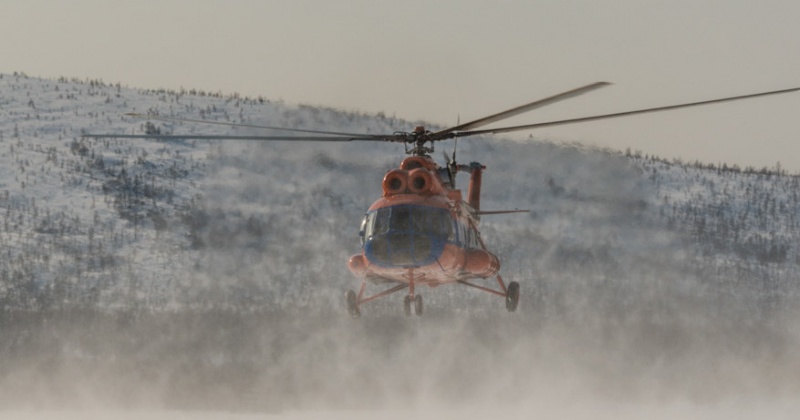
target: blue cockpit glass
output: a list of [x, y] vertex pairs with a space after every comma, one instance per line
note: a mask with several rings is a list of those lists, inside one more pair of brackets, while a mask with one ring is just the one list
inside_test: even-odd
[[447, 241], [452, 241], [454, 237], [453, 221], [447, 209], [424, 206], [408, 205], [400, 205], [382, 208], [367, 214], [365, 225], [365, 251], [370, 261], [382, 266], [397, 266], [406, 267], [426, 265], [431, 263], [438, 259]]

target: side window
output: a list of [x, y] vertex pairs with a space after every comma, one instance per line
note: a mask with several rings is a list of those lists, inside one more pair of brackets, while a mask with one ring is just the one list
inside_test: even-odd
[[363, 217], [360, 227], [359, 233], [359, 237], [360, 235], [362, 245], [364, 244], [365, 240], [368, 236], [367, 227], [368, 229], [369, 223], [369, 214], [368, 214]]
[[448, 236], [447, 237], [449, 241], [455, 242], [456, 240], [456, 230], [454, 226], [457, 222], [449, 217], [449, 214], [445, 219], [446, 227]]
[[441, 238], [450, 241], [454, 241], [455, 239], [453, 224], [453, 220], [449, 217], [449, 213], [445, 210], [440, 210], [431, 214], [432, 218], [432, 225], [436, 235]]

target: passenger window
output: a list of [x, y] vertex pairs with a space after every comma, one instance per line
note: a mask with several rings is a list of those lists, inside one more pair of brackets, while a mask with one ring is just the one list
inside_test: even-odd
[[454, 221], [448, 216], [449, 217], [446, 217], [444, 223], [445, 221], [446, 227], [447, 237], [449, 241], [455, 241], [456, 239], [455, 234], [455, 230], [453, 226]]
[[439, 237], [443, 237], [442, 214], [442, 212], [438, 210], [434, 210], [429, 213], [430, 221], [429, 225], [432, 232], [434, 236]]
[[432, 218], [432, 225], [436, 236], [445, 239], [452, 241], [455, 240], [452, 222], [447, 211], [441, 210], [431, 214]]

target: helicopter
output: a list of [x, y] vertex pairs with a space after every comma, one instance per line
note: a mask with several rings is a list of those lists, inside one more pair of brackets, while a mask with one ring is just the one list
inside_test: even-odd
[[[347, 290], [344, 297], [347, 311], [352, 318], [359, 318], [364, 304], [404, 290], [403, 308], [405, 316], [422, 315], [424, 311], [422, 295], [416, 292], [419, 286], [436, 287], [449, 284], [462, 285], [503, 298], [507, 312], [516, 312], [520, 298], [520, 284], [516, 281], [506, 282], [499, 273], [501, 266], [499, 257], [488, 250], [478, 228], [482, 216], [525, 212], [529, 210], [483, 210], [481, 206], [481, 183], [485, 166], [480, 163], [459, 164], [456, 160], [457, 140], [461, 137], [497, 134], [672, 110], [799, 91], [800, 87], [614, 113], [496, 128], [478, 129], [493, 123], [608, 86], [609, 82], [597, 82], [435, 132], [419, 126], [408, 132], [400, 131], [389, 134], [350, 133], [222, 122], [133, 113], [125, 115], [144, 119], [234, 126], [288, 132], [292, 135], [165, 135], [149, 129], [143, 134], [83, 134], [90, 138], [143, 138], [163, 140], [177, 139], [340, 142], [363, 141], [403, 143], [407, 155], [398, 166], [387, 171], [381, 182], [383, 193], [367, 210], [360, 227], [361, 251], [350, 258], [347, 264], [350, 270], [361, 282], [358, 291]], [[454, 143], [452, 156], [444, 152], [445, 165], [438, 165], [432, 157], [435, 143], [453, 139]], [[466, 198], [455, 185], [458, 173], [470, 174]], [[388, 287], [373, 294], [366, 294], [369, 285]], [[477, 283], [494, 278], [496, 285]]]

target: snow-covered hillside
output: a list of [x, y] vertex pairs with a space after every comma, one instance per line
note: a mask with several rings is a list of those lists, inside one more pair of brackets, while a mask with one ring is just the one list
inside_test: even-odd
[[[343, 164], [304, 144], [297, 150], [283, 146], [271, 149], [266, 160], [248, 159], [250, 145], [218, 145], [200, 142], [164, 144], [156, 142], [82, 139], [83, 132], [127, 133], [144, 131], [145, 122], [124, 116], [125, 112], [142, 111], [231, 122], [266, 122], [290, 126], [356, 125], [363, 129], [391, 130], [392, 121], [305, 107], [294, 109], [260, 99], [195, 92], [141, 91], [95, 81], [33, 79], [17, 74], [0, 78], [0, 140], [4, 145], [1, 173], [5, 222], [0, 239], [4, 246], [2, 275], [5, 307], [39, 308], [43, 305], [86, 304], [88, 300], [101, 305], [145, 305], [159, 308], [171, 304], [184, 283], [197, 276], [197, 265], [204, 261], [213, 267], [200, 249], [227, 249], [234, 243], [242, 245], [242, 253], [275, 254], [264, 250], [267, 244], [283, 245], [303, 234], [319, 219], [330, 225], [335, 217], [342, 224], [315, 232], [311, 247], [355, 245], [356, 241], [331, 244], [331, 237], [345, 238], [352, 228], [342, 220], [343, 208], [330, 208], [324, 197], [333, 184], [332, 175], [323, 171]], [[349, 182], [360, 180], [359, 152], [355, 150]], [[279, 262], [266, 264], [273, 270], [293, 271], [282, 252]], [[264, 181], [274, 189], [264, 198], [250, 191]], [[206, 127], [190, 127], [182, 132], [219, 132], [226, 129], [211, 125]], [[314, 165], [302, 167], [296, 157], [309, 153]], [[353, 226], [363, 210], [352, 205], [345, 209], [351, 212]], [[267, 231], [272, 223], [285, 224], [286, 232]], [[232, 276], [221, 273], [207, 273], [222, 276], [207, 281], [230, 281]], [[270, 272], [261, 272], [259, 284], [268, 285]], [[159, 129], [170, 132], [183, 128], [159, 124]], [[258, 301], [263, 291], [243, 291]], [[337, 182], [335, 196], [340, 198], [343, 184]], [[223, 200], [236, 198], [236, 206], [228, 206]], [[322, 218], [305, 213], [323, 211]], [[230, 196], [233, 190], [240, 191], [241, 198]], [[193, 283], [188, 293], [199, 293]], [[193, 295], [189, 302], [203, 303]]]
[[[129, 112], [146, 112], [211, 121], [379, 133], [411, 128], [412, 122], [305, 106], [293, 107], [263, 99], [192, 91], [144, 91], [91, 80], [47, 80], [4, 74], [0, 80], [0, 139], [3, 143], [0, 204], [4, 211], [2, 276], [4, 306], [29, 308], [89, 301], [103, 306], [138, 305], [161, 307], [178, 304], [291, 305], [339, 305], [328, 297], [354, 285], [344, 261], [359, 248], [355, 231], [362, 213], [379, 192], [381, 174], [402, 158], [401, 146], [381, 144], [305, 144], [189, 141], [167, 143], [139, 140], [83, 139], [81, 133], [142, 133], [147, 122], [124, 115]], [[539, 141], [523, 144], [496, 139], [462, 140], [460, 157], [487, 164], [485, 206], [496, 208], [531, 208], [531, 216], [498, 216], [484, 220], [485, 239], [503, 257], [506, 277], [519, 277], [540, 306], [552, 301], [554, 283], [610, 283], [670, 274], [636, 264], [643, 259], [656, 259], [659, 265], [702, 273], [704, 286], [737, 279], [767, 294], [792, 292], [798, 258], [798, 178], [781, 173], [705, 168]], [[251, 133], [254, 129], [198, 124], [156, 122], [155, 127], [163, 133]], [[447, 301], [453, 293], [435, 293]]]
[[[532, 389], [575, 385], [558, 373], [565, 369], [583, 380], [579, 388], [624, 393], [639, 389], [644, 376], [650, 392], [693, 389], [698, 382], [697, 360], [717, 363], [714, 368], [740, 380], [763, 370], [760, 361], [732, 373], [727, 369], [753, 357], [781, 362], [787, 369], [754, 380], [774, 379], [786, 393], [797, 389], [798, 359], [782, 351], [798, 341], [792, 329], [799, 297], [800, 244], [798, 177], [779, 171], [753, 171], [684, 164], [532, 138], [529, 142], [479, 138], [459, 141], [458, 160], [485, 163], [483, 207], [488, 210], [530, 208], [531, 214], [486, 216], [480, 223], [485, 242], [501, 257], [503, 277], [523, 284], [519, 314], [507, 315], [501, 300], [456, 287], [425, 289], [426, 315], [422, 320], [404, 320], [400, 300], [387, 299], [366, 305], [362, 321], [347, 320], [342, 292], [358, 285], [345, 266], [349, 256], [359, 251], [358, 226], [364, 211], [379, 194], [382, 175], [404, 157], [402, 145], [358, 142], [337, 144], [83, 139], [82, 133], [144, 133], [147, 122], [124, 114], [137, 111], [202, 120], [350, 132], [389, 133], [422, 124], [389, 117], [275, 102], [265, 98], [194, 91], [143, 90], [91, 80], [33, 78], [17, 73], [0, 75], [0, 305], [4, 334], [14, 334], [3, 354], [19, 358], [18, 348], [35, 349], [31, 360], [77, 360], [109, 375], [137, 366], [131, 382], [155, 381], [175, 392], [190, 390], [215, 377], [223, 387], [262, 386], [295, 402], [359, 404], [342, 383], [356, 381], [356, 390], [382, 404], [398, 394], [424, 399], [426, 389], [453, 389], [441, 398], [455, 400], [465, 396], [497, 397], [501, 391], [521, 396]], [[154, 122], [153, 129], [176, 134], [255, 133], [255, 129], [199, 124]], [[65, 333], [77, 327], [68, 318], [38, 322], [19, 314], [75, 313], [109, 314], [84, 324], [103, 335]], [[433, 353], [422, 365], [436, 375], [419, 378], [401, 367], [419, 363], [418, 351]], [[507, 382], [477, 381], [499, 373]], [[618, 388], [603, 386], [615, 371]], [[434, 356], [442, 351], [460, 355], [455, 360]], [[43, 341], [56, 351], [41, 354]], [[75, 379], [63, 370], [61, 380]], [[1, 384], [16, 383], [10, 375]]]

